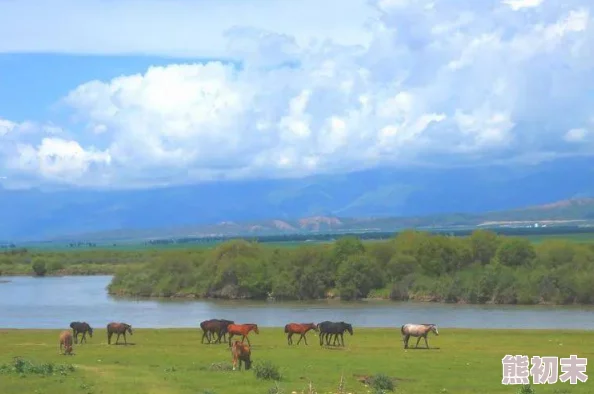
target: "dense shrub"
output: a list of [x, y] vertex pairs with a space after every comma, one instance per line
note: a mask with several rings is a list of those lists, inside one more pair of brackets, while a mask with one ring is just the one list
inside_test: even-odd
[[534, 245], [524, 238], [500, 236], [489, 231], [479, 230], [466, 237], [453, 237], [406, 230], [390, 240], [365, 243], [354, 237], [344, 237], [331, 244], [304, 245], [293, 248], [274, 248], [261, 244], [239, 240], [225, 242], [210, 250], [159, 251], [145, 266], [124, 267], [117, 272], [109, 288], [112, 293], [142, 296], [170, 296], [263, 299], [271, 295], [277, 299], [291, 299], [302, 300], [324, 298], [334, 293], [347, 300], [376, 296], [388, 297], [394, 300], [426, 300], [447, 302], [517, 304], [551, 303], [555, 304], [594, 303], [594, 290], [590, 284], [594, 279], [594, 249], [592, 245], [553, 240]]
[[265, 362], [259, 363], [254, 366], [254, 374], [257, 379], [265, 380], [269, 380], [280, 381], [282, 377], [278, 367], [270, 362], [266, 360]]

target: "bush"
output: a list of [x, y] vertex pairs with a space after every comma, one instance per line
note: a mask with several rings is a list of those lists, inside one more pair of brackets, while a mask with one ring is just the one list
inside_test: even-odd
[[523, 385], [517, 389], [517, 394], [535, 394], [535, 390], [529, 384], [527, 385]]
[[254, 373], [257, 379], [266, 380], [271, 380], [278, 381], [282, 379], [279, 369], [277, 366], [268, 361], [255, 365], [254, 369]]
[[371, 381], [371, 386], [376, 394], [384, 393], [388, 391], [394, 391], [394, 384], [391, 378], [386, 375], [382, 374], [378, 374], [373, 377]]
[[25, 375], [29, 374], [36, 375], [43, 375], [47, 376], [54, 375], [66, 375], [70, 372], [72, 372], [76, 369], [71, 365], [67, 365], [48, 363], [37, 364], [19, 357], [15, 357], [12, 363], [0, 365], [0, 373], [13, 373], [21, 375]]
[[64, 269], [64, 264], [60, 261], [53, 261], [48, 264], [48, 271], [51, 272], [55, 272]]
[[47, 272], [47, 270], [45, 262], [41, 260], [38, 259], [33, 262], [32, 266], [33, 272], [34, 272], [36, 276], [44, 276]]

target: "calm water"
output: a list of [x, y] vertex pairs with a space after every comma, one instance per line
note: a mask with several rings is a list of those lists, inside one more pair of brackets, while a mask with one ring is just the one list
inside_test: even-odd
[[200, 321], [211, 318], [226, 318], [241, 322], [254, 322], [262, 326], [282, 326], [288, 322], [319, 322], [325, 320], [341, 320], [350, 322], [356, 327], [397, 327], [406, 322], [435, 323], [442, 327], [489, 328], [570, 328], [585, 329], [594, 327], [594, 307], [543, 307], [445, 305], [441, 304], [380, 302], [376, 301], [352, 303], [329, 301], [305, 303], [228, 301], [176, 301], [136, 300], [113, 298], [107, 294], [106, 287], [111, 280], [111, 276], [88, 276], [82, 277], [39, 278], [25, 277], [1, 278], [10, 282], [0, 282], [0, 328], [65, 328], [73, 320], [87, 321], [93, 326], [101, 327], [112, 321], [125, 321], [139, 328], [197, 327]]

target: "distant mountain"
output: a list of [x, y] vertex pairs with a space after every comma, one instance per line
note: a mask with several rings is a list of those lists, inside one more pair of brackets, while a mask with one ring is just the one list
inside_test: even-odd
[[[190, 231], [219, 233], [223, 227], [229, 233], [252, 222], [252, 233], [272, 231], [324, 231], [337, 228], [382, 228], [391, 229], [399, 223], [405, 226], [435, 223], [462, 223], [501, 219], [502, 212], [519, 207], [540, 205], [556, 201], [594, 196], [594, 166], [591, 158], [575, 158], [552, 161], [536, 165], [509, 166], [495, 165], [470, 168], [432, 168], [376, 169], [340, 175], [313, 176], [301, 179], [265, 180], [210, 183], [147, 190], [113, 191], [74, 190], [53, 192], [37, 190], [0, 190], [0, 239], [11, 241], [37, 240], [77, 234], [118, 231], [122, 234], [148, 234], [155, 228], [160, 233]], [[513, 218], [532, 220], [540, 213], [558, 218], [565, 218], [574, 215], [592, 215], [584, 207], [576, 207], [574, 200], [566, 206], [542, 207], [513, 211]], [[443, 212], [459, 212], [453, 216]], [[495, 212], [485, 216], [480, 212]], [[346, 219], [342, 218], [374, 218], [370, 219]]]
[[425, 229], [451, 229], [496, 228], [500, 227], [517, 228], [533, 227], [535, 225], [542, 227], [568, 226], [575, 227], [594, 227], [594, 198], [582, 198], [561, 201], [553, 203], [519, 209], [479, 214], [442, 214], [412, 217], [358, 218], [344, 218], [328, 216], [317, 216], [291, 220], [282, 220], [278, 219], [248, 222], [221, 222], [216, 224], [141, 230], [122, 230], [83, 234], [76, 237], [56, 237], [54, 241], [66, 240], [107, 241], [142, 240], [172, 238], [198, 238], [244, 236], [262, 236], [298, 234], [326, 234], [384, 232], [392, 232], [408, 228]]

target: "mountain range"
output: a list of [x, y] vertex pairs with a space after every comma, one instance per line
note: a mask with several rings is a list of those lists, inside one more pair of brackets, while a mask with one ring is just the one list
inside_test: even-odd
[[532, 165], [486, 165], [469, 168], [382, 168], [337, 175], [321, 175], [298, 179], [282, 179], [220, 182], [140, 190], [104, 190], [72, 189], [56, 191], [46, 191], [39, 189], [15, 190], [0, 189], [0, 240], [8, 242], [50, 239], [78, 236], [89, 233], [161, 233], [215, 234], [244, 232], [259, 233], [279, 233], [297, 231], [355, 230], [376, 229], [394, 230], [394, 226], [475, 225], [492, 220], [594, 219], [594, 175], [592, 158], [577, 157], [550, 161]]

